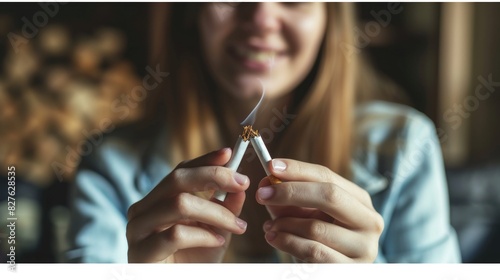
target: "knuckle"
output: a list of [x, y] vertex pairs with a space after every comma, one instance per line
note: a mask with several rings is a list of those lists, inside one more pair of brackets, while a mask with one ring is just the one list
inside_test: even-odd
[[293, 241], [290, 235], [291, 234], [284, 233], [280, 233], [281, 242], [284, 248], [292, 248], [296, 246], [296, 245]]
[[363, 201], [369, 204], [370, 206], [372, 203], [370, 194], [366, 191], [367, 190], [361, 189], [361, 197], [362, 201]]
[[365, 235], [364, 242], [364, 246], [362, 246], [363, 250], [360, 252], [361, 254], [359, 258], [358, 258], [360, 262], [374, 262], [377, 256], [378, 256], [379, 246], [378, 239], [379, 241], [379, 234], [372, 234], [368, 235]]
[[177, 224], [175, 225], [174, 225], [166, 231], [165, 237], [165, 241], [169, 243], [174, 243], [179, 241], [182, 240], [183, 235], [181, 227]]
[[319, 221], [313, 221], [310, 226], [309, 233], [311, 237], [311, 239], [316, 239], [319, 237], [325, 236], [327, 232], [327, 229], [325, 224]]
[[364, 257], [361, 258], [362, 261], [367, 262], [374, 262], [378, 254], [378, 243], [376, 242], [371, 242], [373, 243], [368, 246], [366, 246]]
[[190, 195], [187, 193], [180, 193], [175, 196], [174, 203], [174, 207], [178, 212], [181, 217], [181, 218], [185, 218], [189, 217], [191, 208], [190, 205]]
[[374, 227], [375, 231], [379, 236], [383, 231], [385, 226], [383, 217], [379, 214], [380, 213], [375, 212], [373, 220], [374, 222]]
[[319, 165], [318, 164], [320, 172], [319, 170], [320, 177], [321, 177], [323, 182], [332, 182], [334, 181], [332, 171], [328, 168], [324, 166]]
[[298, 192], [297, 188], [293, 182], [289, 182], [279, 185], [275, 186], [275, 190], [277, 194], [282, 194], [284, 199], [287, 201], [291, 201], [294, 197], [297, 197], [298, 193]]
[[175, 169], [171, 172], [169, 177], [170, 177], [173, 182], [177, 182], [183, 179], [185, 173], [185, 169], [183, 168], [178, 168], [176, 169]]
[[216, 166], [211, 169], [211, 175], [213, 182], [211, 182], [211, 187], [215, 186], [218, 187], [221, 185], [229, 184], [231, 181], [231, 177], [228, 173], [226, 169], [226, 168], [220, 166]]
[[222, 175], [223, 173], [222, 168], [218, 166], [216, 166], [211, 168], [211, 175], [213, 179], [215, 179]]
[[311, 262], [322, 262], [326, 257], [326, 253], [322, 247], [320, 245], [316, 244], [313, 244], [309, 246], [308, 252], [306, 255], [306, 260], [310, 261]]
[[322, 196], [325, 198], [328, 203], [332, 205], [336, 205], [339, 201], [340, 197], [340, 191], [338, 186], [333, 184], [328, 184], [323, 187], [321, 191]]

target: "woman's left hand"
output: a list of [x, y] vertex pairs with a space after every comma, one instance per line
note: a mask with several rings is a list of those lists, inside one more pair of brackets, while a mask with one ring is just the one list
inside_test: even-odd
[[374, 209], [370, 196], [366, 191], [323, 166], [289, 159], [273, 159], [269, 166], [273, 175], [284, 182], [273, 186], [267, 177], [260, 182], [256, 197], [259, 203], [265, 205], [272, 218], [263, 225], [267, 242], [272, 246], [291, 255], [304, 262], [320, 262], [337, 263], [360, 262], [373, 262], [378, 254], [378, 242], [384, 227], [384, 223], [380, 214]]

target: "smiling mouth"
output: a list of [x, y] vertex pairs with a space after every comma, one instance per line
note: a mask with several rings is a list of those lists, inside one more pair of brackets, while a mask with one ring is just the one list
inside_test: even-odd
[[261, 50], [257, 50], [248, 48], [240, 47], [235, 47], [234, 50], [235, 54], [244, 59], [254, 61], [260, 63], [268, 63], [272, 61], [276, 55], [276, 51]]

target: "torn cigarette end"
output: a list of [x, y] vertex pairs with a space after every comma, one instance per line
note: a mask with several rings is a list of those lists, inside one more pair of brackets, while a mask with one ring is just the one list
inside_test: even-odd
[[270, 181], [272, 185], [274, 185], [282, 183], [282, 181], [273, 175], [269, 175], [268, 178]]
[[244, 141], [248, 141], [251, 137], [255, 137], [259, 135], [258, 132], [258, 130], [253, 130], [252, 126], [250, 125], [249, 125], [242, 127], [244, 128], [243, 132], [241, 136]]

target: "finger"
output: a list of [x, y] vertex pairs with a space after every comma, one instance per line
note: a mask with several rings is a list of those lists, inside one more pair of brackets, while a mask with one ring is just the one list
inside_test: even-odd
[[227, 192], [241, 192], [247, 189], [250, 182], [249, 178], [245, 175], [235, 172], [228, 168], [220, 166], [202, 166], [204, 167], [188, 168], [179, 168], [170, 173], [165, 179], [165, 184], [166, 190], [164, 195], [168, 196], [177, 194], [181, 192], [202, 192], [212, 190], [221, 190]]
[[195, 167], [208, 166], [212, 165], [219, 166], [225, 165], [229, 161], [231, 154], [231, 148], [223, 148], [218, 150], [210, 152], [197, 158], [181, 162], [176, 168], [191, 168]]
[[371, 200], [367, 192], [355, 184], [332, 171], [328, 168], [321, 165], [298, 161], [297, 160], [285, 159], [279, 158], [281, 159], [274, 159], [269, 163], [269, 167], [273, 175], [285, 181], [319, 182], [333, 183], [344, 189], [360, 200], [368, 207], [373, 208]]
[[271, 231], [280, 232], [285, 232], [307, 239], [316, 241], [329, 247], [339, 252], [348, 257], [353, 258], [361, 257], [365, 251], [363, 247], [365, 243], [361, 234], [357, 232], [349, 230], [340, 226], [320, 220], [289, 217], [285, 217], [267, 221], [264, 225], [264, 230], [267, 232]]
[[153, 233], [162, 231], [182, 221], [197, 221], [214, 227], [223, 230], [238, 234], [242, 234], [246, 228], [246, 223], [237, 217], [229, 210], [223, 206], [188, 193], [182, 193], [164, 203], [157, 204], [151, 211], [148, 211], [130, 220], [127, 226], [127, 238], [130, 243], [138, 242]]
[[158, 184], [153, 190], [137, 203], [131, 206], [128, 212], [128, 218], [131, 219], [147, 211], [162, 200], [172, 197], [183, 192], [197, 192], [213, 190], [223, 190], [228, 193], [235, 192], [243, 192], [249, 187], [250, 181], [248, 177], [221, 166], [206, 166], [194, 168], [178, 168], [173, 171]]
[[319, 263], [351, 263], [353, 260], [342, 254], [316, 241], [306, 239], [302, 237], [286, 232], [282, 232], [268, 231], [265, 236], [267, 242], [275, 248], [290, 254], [295, 257], [304, 262]]
[[236, 193], [228, 193], [225, 200], [222, 203], [220, 200], [213, 198], [210, 201], [223, 206], [233, 213], [235, 216], [239, 216], [241, 213], [244, 202], [246, 197], [246, 193], [244, 192], [240, 192]]
[[259, 188], [256, 195], [258, 202], [264, 205], [293, 206], [319, 209], [335, 219], [352, 228], [362, 229], [376, 227], [380, 221], [378, 213], [368, 208], [357, 199], [343, 189], [331, 183], [290, 182]]
[[[286, 216], [304, 218], [310, 218], [319, 219], [327, 222], [331, 222], [333, 218], [322, 212], [312, 208], [301, 208], [293, 206], [280, 206], [276, 207], [268, 205], [266, 207], [268, 211], [273, 219]], [[258, 185], [258, 188], [271, 185], [270, 179], [267, 176], [262, 179]], [[256, 192], [256, 197], [258, 194]]]
[[[222, 202], [214, 197], [212, 197], [210, 201], [217, 204], [221, 205], [226, 208], [233, 213], [236, 217], [240, 216], [244, 203], [246, 195], [245, 191], [238, 193], [228, 193], [225, 200]], [[237, 217], [236, 222], [239, 227], [246, 231], [247, 226], [247, 222]], [[227, 231], [223, 231], [217, 228], [213, 228], [214, 231], [226, 237], [230, 233]]]
[[157, 201], [157, 199], [165, 196], [165, 191], [166, 187], [157, 187], [161, 185], [165, 185], [168, 177], [170, 175], [176, 170], [182, 168], [189, 168], [205, 166], [222, 166], [229, 161], [231, 154], [231, 148], [222, 148], [222, 149], [211, 152], [194, 159], [190, 160], [184, 161], [178, 164], [176, 168], [168, 175], [150, 192], [138, 203], [131, 206], [128, 211], [128, 218], [130, 219], [134, 217], [139, 214]]
[[220, 235], [203, 228], [177, 224], [167, 230], [153, 234], [141, 242], [129, 244], [128, 257], [128, 262], [160, 262], [165, 260], [178, 250], [197, 247], [217, 247], [221, 246], [225, 243], [225, 239]]
[[[301, 208], [293, 206], [278, 206], [266, 205], [266, 208], [270, 215], [272, 219], [276, 219], [276, 218], [288, 216], [306, 218], [316, 218], [328, 221], [332, 219], [331, 217], [321, 212], [314, 209]], [[273, 185], [272, 184], [268, 176], [267, 176], [262, 179], [258, 185], [258, 189], [265, 186]], [[256, 191], [256, 198], [258, 194]]]

